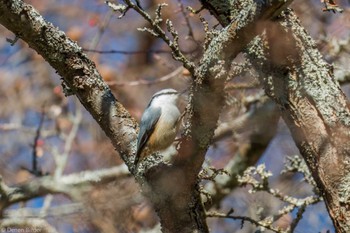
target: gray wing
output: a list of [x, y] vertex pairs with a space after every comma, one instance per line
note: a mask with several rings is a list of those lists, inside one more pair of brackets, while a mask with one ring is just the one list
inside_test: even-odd
[[134, 163], [135, 165], [138, 163], [140, 156], [141, 153], [149, 139], [149, 138], [154, 130], [155, 126], [159, 119], [161, 115], [161, 108], [154, 108], [150, 107], [145, 110], [145, 111], [142, 116], [140, 126], [140, 130], [138, 136], [137, 146], [137, 150], [135, 159]]

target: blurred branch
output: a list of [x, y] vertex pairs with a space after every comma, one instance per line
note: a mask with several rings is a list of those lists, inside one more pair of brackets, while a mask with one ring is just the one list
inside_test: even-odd
[[341, 62], [341, 55], [344, 54], [348, 55], [350, 52], [350, 38], [340, 39], [330, 38], [325, 36], [321, 36], [320, 40], [319, 38], [319, 43], [321, 43], [322, 47], [326, 48], [327, 54], [327, 59], [328, 61], [333, 63], [334, 68], [332, 68], [334, 71], [334, 76], [337, 81], [342, 85], [348, 84], [350, 81], [350, 71], [346, 65], [344, 68], [339, 67], [336, 63]]
[[[282, 174], [288, 173], [289, 172], [296, 173], [300, 173], [304, 176], [303, 180], [307, 183], [309, 184], [316, 189], [317, 189], [317, 185], [316, 185], [315, 181], [312, 176], [309, 169], [308, 169], [307, 165], [303, 159], [298, 155], [294, 155], [296, 156], [287, 156], [285, 163], [284, 168], [281, 173]], [[313, 192], [317, 193], [320, 191], [316, 190]]]
[[[43, 218], [47, 215], [48, 210], [49, 210], [54, 197], [54, 195], [52, 194], [47, 194], [43, 202], [42, 207], [40, 209], [40, 215], [38, 215], [38, 217]], [[19, 209], [22, 210], [23, 210], [23, 208]]]
[[[105, 18], [101, 21], [103, 22], [98, 25], [98, 33], [96, 33], [92, 40], [90, 47], [93, 50], [95, 50], [97, 47], [102, 37], [105, 32], [105, 31], [108, 26], [113, 15], [113, 12], [108, 12], [105, 16]], [[87, 53], [87, 50], [83, 50], [86, 51]]]
[[[7, 123], [3, 124], [0, 124], [0, 131], [5, 131], [3, 132], [12, 131], [22, 131], [26, 133], [33, 134], [37, 131], [37, 128], [32, 127], [28, 127], [21, 124]], [[44, 138], [56, 135], [57, 134], [56, 130], [49, 130], [41, 129], [41, 136]]]
[[33, 198], [50, 194], [55, 194], [59, 193], [64, 194], [73, 199], [80, 199], [82, 191], [85, 191], [94, 185], [107, 183], [115, 181], [115, 179], [125, 177], [129, 175], [128, 168], [124, 165], [120, 165], [120, 166], [92, 171], [86, 171], [63, 176], [59, 179], [56, 179], [50, 176], [44, 176], [22, 184], [11, 187], [7, 186], [1, 178], [0, 183], [0, 214], [8, 206], [19, 202], [29, 200]]
[[[122, 54], [126, 55], [145, 54], [169, 54], [173, 52], [170, 50], [164, 50], [158, 49], [143, 51], [133, 51], [115, 50], [103, 50], [89, 49], [83, 48], [82, 50], [86, 52], [96, 53], [105, 54]], [[187, 51], [181, 51], [185, 54], [189, 54], [195, 52], [194, 48], [193, 50]]]
[[[264, 87], [266, 94], [273, 99], [281, 110], [281, 114], [292, 134], [294, 140], [309, 168], [325, 201], [330, 216], [337, 231], [342, 232], [350, 232], [350, 217], [349, 213], [350, 201], [349, 197], [350, 177], [349, 157], [344, 155], [349, 154], [350, 148], [350, 123], [350, 112], [347, 99], [339, 86], [335, 81], [331, 65], [327, 64], [318, 50], [315, 42], [302, 26], [298, 18], [292, 10], [286, 9], [280, 16], [273, 21], [267, 21], [265, 26], [260, 26], [266, 30], [260, 36], [253, 39], [245, 51], [249, 60], [259, 74], [259, 80]], [[227, 1], [212, 1], [200, 0], [203, 4], [219, 21], [225, 27], [241, 14], [242, 8], [237, 4]]]
[[[30, 218], [31, 219], [12, 218], [10, 219], [4, 219], [0, 220], [0, 224], [1, 232], [31, 232], [50, 233], [58, 233], [57, 230], [46, 221], [42, 219]], [[1, 231], [4, 229], [6, 231]]]
[[187, 34], [186, 39], [188, 38], [195, 42], [198, 46], [199, 44], [199, 42], [195, 39], [193, 29], [189, 19], [189, 17], [181, 0], [178, 0], [178, 3], [180, 7], [180, 10], [185, 20], [186, 25], [188, 29], [188, 36]]
[[[261, 138], [265, 134], [270, 136], [266, 137], [271, 139], [276, 131], [276, 125], [279, 118], [279, 114], [277, 109], [274, 103], [270, 100], [263, 94], [258, 93], [251, 98], [247, 98], [244, 104], [246, 105], [249, 110], [245, 113], [237, 118], [227, 122], [220, 123], [215, 131], [214, 142], [218, 141], [225, 137], [231, 136], [235, 133], [243, 132], [245, 131], [250, 132], [254, 134], [260, 134]], [[275, 130], [267, 131], [270, 133], [266, 133], [266, 127], [271, 127]], [[259, 124], [262, 122], [266, 122], [266, 124]], [[260, 137], [255, 136], [254, 135], [255, 139]]]
[[[65, 140], [63, 153], [59, 153], [56, 148], [52, 148], [52, 152], [56, 165], [53, 177], [57, 180], [60, 179], [66, 166], [68, 159], [69, 155], [71, 151], [74, 139], [75, 139], [78, 132], [79, 126], [82, 119], [82, 111], [81, 106], [77, 99], [75, 99], [75, 115], [71, 121], [72, 123], [72, 127], [67, 137], [64, 138]], [[44, 216], [46, 215], [46, 212], [50, 206], [53, 199], [53, 195], [48, 195], [45, 199], [43, 205], [41, 209], [41, 215]]]
[[335, 77], [340, 84], [342, 85], [349, 84], [350, 82], [350, 70], [337, 70], [335, 73]]
[[35, 133], [34, 141], [33, 145], [32, 160], [32, 169], [25, 169], [27, 170], [32, 174], [36, 176], [41, 176], [43, 175], [42, 171], [38, 168], [37, 164], [38, 154], [37, 154], [39, 146], [39, 140], [41, 135], [41, 131], [43, 126], [45, 115], [45, 111], [44, 106], [40, 115], [39, 124]]
[[[280, 113], [275, 104], [270, 99], [262, 98], [252, 106], [249, 111], [236, 119], [226, 123], [221, 123], [215, 131], [214, 141], [222, 140], [222, 138], [231, 136], [238, 133], [244, 132], [249, 135], [245, 143], [241, 143], [238, 149], [224, 168], [224, 170], [228, 172], [228, 175], [220, 175], [214, 178], [213, 183], [211, 182], [205, 185], [205, 189], [211, 197], [210, 196], [211, 201], [206, 202], [205, 205], [207, 209], [213, 206], [218, 207], [223, 199], [234, 189], [238, 187], [239, 183], [236, 176], [243, 174], [247, 167], [255, 165], [255, 164], [264, 152], [277, 131], [278, 121], [280, 117]], [[264, 125], [260, 123], [264, 121]]]
[[122, 82], [110, 81], [106, 83], [110, 86], [129, 86], [146, 85], [150, 85], [166, 81], [176, 77], [182, 73], [183, 73], [184, 69], [182, 66], [180, 67], [179, 67], [170, 73], [164, 76], [154, 80], [140, 80], [128, 82]]
[[8, 131], [19, 130], [28, 131], [30, 133], [34, 132], [37, 130], [33, 128], [29, 128], [24, 126], [20, 124], [8, 123], [4, 123], [6, 124], [0, 124], [0, 130], [3, 131]]
[[326, 36], [320, 36], [319, 41], [318, 39], [318, 44], [320, 44], [323, 50], [327, 52], [327, 59], [330, 63], [334, 63], [336, 61], [340, 60], [342, 54], [346, 53], [349, 54], [350, 52], [350, 38], [346, 38], [342, 39]]
[[55, 179], [59, 179], [62, 175], [65, 167], [68, 160], [69, 154], [70, 154], [73, 143], [74, 140], [78, 132], [79, 126], [82, 119], [82, 111], [80, 103], [76, 99], [75, 104], [76, 102], [76, 108], [75, 115], [72, 120], [72, 127], [66, 139], [65, 138], [64, 150], [62, 154], [59, 153], [58, 154], [56, 150], [52, 151], [57, 153], [54, 153], [54, 158], [56, 163], [56, 167], [55, 171], [54, 176]]
[[287, 232], [277, 227], [274, 227], [269, 220], [255, 220], [249, 217], [245, 216], [236, 216], [228, 214], [215, 212], [207, 212], [205, 217], [223, 218], [235, 220], [240, 220], [241, 222], [241, 226], [242, 228], [245, 222], [249, 222], [257, 226], [258, 227], [262, 227], [277, 233], [285, 233]]
[[172, 52], [169, 50], [157, 50], [139, 51], [133, 51], [115, 50], [103, 50], [89, 49], [83, 48], [83, 51], [88, 52], [94, 53], [107, 54], [122, 54], [127, 55], [144, 54], [152, 54], [150, 53], [161, 54], [163, 53], [168, 54]]
[[339, 12], [337, 13], [342, 13], [343, 11], [343, 9], [338, 6], [335, 2], [334, 0], [321, 0], [321, 2], [323, 2], [325, 6], [322, 10], [325, 11], [332, 11], [334, 13]]
[[6, 41], [9, 42], [11, 46], [14, 46], [18, 40], [19, 38], [17, 35], [14, 39], [6, 38]]
[[59, 217], [63, 217], [69, 215], [71, 215], [83, 212], [85, 208], [84, 204], [80, 203], [74, 203], [72, 204], [66, 204], [59, 206], [55, 206], [48, 208], [45, 212], [45, 214], [43, 214], [41, 209], [37, 208], [27, 208], [13, 209], [9, 209], [4, 212], [4, 219], [13, 218], [36, 218]]

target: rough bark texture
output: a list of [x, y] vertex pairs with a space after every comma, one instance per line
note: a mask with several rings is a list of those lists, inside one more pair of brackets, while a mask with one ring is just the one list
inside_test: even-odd
[[3, 209], [13, 204], [26, 201], [41, 196], [49, 194], [63, 194], [73, 199], [77, 200], [81, 199], [82, 193], [92, 187], [92, 185], [102, 184], [106, 184], [111, 182], [115, 182], [117, 178], [125, 177], [130, 175], [126, 166], [123, 165], [106, 169], [101, 169], [97, 171], [87, 171], [63, 176], [58, 179], [56, 179], [50, 176], [44, 176], [39, 178], [15, 187], [10, 187], [5, 184], [0, 176], [0, 193], [1, 197], [0, 202], [0, 216], [2, 215]]
[[[261, 22], [261, 27], [266, 28], [265, 34], [255, 39], [246, 50], [247, 55], [261, 75], [261, 81], [265, 88], [266, 92], [278, 105], [282, 111], [282, 115], [292, 133], [294, 140], [306, 162], [324, 198], [337, 232], [350, 232], [350, 200], [349, 195], [350, 189], [349, 168], [350, 138], [350, 113], [345, 96], [333, 76], [332, 67], [325, 62], [316, 47], [315, 43], [302, 26], [295, 15], [291, 10], [286, 10], [277, 20]], [[222, 11], [225, 1], [202, 1], [204, 6], [225, 26], [231, 20], [239, 19], [240, 9], [236, 1], [225, 9], [233, 9], [229, 12]]]
[[[228, 70], [232, 60], [266, 25], [267, 20], [273, 17], [285, 7], [287, 3], [279, 0], [271, 1], [267, 4], [263, 1], [234, 1], [232, 6], [227, 6], [227, 1], [202, 1], [226, 28], [210, 44], [197, 69], [191, 89], [188, 130], [182, 140], [179, 151], [179, 156], [171, 167], [151, 158], [142, 164], [141, 168], [136, 172], [132, 164], [135, 150], [137, 124], [123, 106], [115, 99], [107, 85], [103, 82], [93, 63], [81, 52], [81, 48], [61, 31], [46, 21], [29, 5], [17, 0], [0, 0], [0, 23], [16, 34], [40, 54], [59, 74], [67, 85], [91, 114], [105, 132], [140, 184], [144, 193], [150, 198], [158, 213], [164, 232], [208, 232], [203, 208], [198, 190], [197, 176], [214, 133], [219, 115], [224, 102], [223, 90]], [[349, 177], [343, 175], [348, 170], [346, 166], [348, 148], [348, 111], [343, 94], [330, 77], [328, 67], [321, 59], [312, 42], [293, 17], [293, 12], [282, 17], [275, 30], [279, 31], [281, 26], [287, 28], [282, 30], [285, 36], [279, 46], [299, 45], [299, 50], [286, 50], [288, 59], [275, 58], [274, 46], [270, 45], [269, 58], [260, 47], [249, 52], [251, 60], [267, 75], [271, 72], [272, 76], [262, 80], [269, 95], [273, 97], [284, 112], [284, 118], [290, 126], [297, 142], [325, 196], [329, 209], [336, 226], [343, 226], [348, 217], [345, 213], [348, 207], [347, 190]], [[319, 91], [323, 88], [327, 89], [326, 94]], [[331, 171], [332, 166], [338, 167]]]
[[[257, 31], [257, 25], [261, 20], [270, 18], [272, 13], [269, 7], [276, 5], [280, 5], [280, 1], [273, 1], [271, 5], [257, 4], [248, 11], [243, 11], [240, 16], [241, 20], [228, 25], [216, 38], [212, 40], [202, 58], [196, 72], [191, 90], [190, 99], [190, 107], [188, 111], [189, 122], [188, 131], [182, 139], [180, 144], [179, 155], [172, 166], [167, 166], [161, 165], [148, 170], [146, 174], [147, 179], [152, 188], [149, 197], [158, 205], [155, 205], [159, 214], [164, 232], [208, 232], [205, 220], [205, 212], [200, 199], [197, 176], [201, 168], [207, 150], [212, 140], [219, 116], [224, 103], [224, 86], [232, 61], [256, 35]], [[174, 195], [181, 198], [173, 198]]]
[[93, 62], [87, 58], [78, 45], [52, 24], [48, 22], [30, 5], [26, 4], [21, 1], [12, 1], [2, 0], [0, 3], [0, 23], [14, 33], [18, 38], [22, 39], [32, 48], [36, 51], [54, 68], [74, 94], [78, 97], [80, 101], [93, 117], [111, 140], [113, 144], [124, 160], [129, 163], [127, 157], [134, 154], [137, 124], [124, 107], [115, 99], [108, 86], [102, 79]]
[[[152, 169], [148, 169], [146, 173], [135, 171], [132, 165], [136, 142], [137, 124], [127, 111], [115, 98], [108, 87], [102, 80], [93, 63], [82, 52], [80, 47], [66, 36], [63, 32], [44, 20], [42, 16], [31, 6], [20, 1], [14, 1], [1, 0], [0, 5], [0, 23], [12, 31], [15, 35], [28, 43], [30, 47], [37, 51], [58, 73], [72, 92], [76, 95], [84, 106], [91, 114], [113, 143], [116, 149], [142, 186], [142, 190], [152, 201], [161, 220], [164, 232], [208, 232], [207, 228], [204, 213], [199, 194], [196, 190], [196, 182], [186, 182], [195, 180], [192, 172], [192, 179], [188, 179], [188, 170], [176, 169], [169, 170], [167, 166], [156, 166]], [[30, 196], [46, 194], [46, 190], [39, 190], [38, 194], [30, 194]], [[153, 160], [154, 164], [160, 163]], [[28, 195], [22, 198], [27, 199]], [[173, 177], [168, 175], [173, 173]], [[20, 191], [20, 195], [25, 193]]]

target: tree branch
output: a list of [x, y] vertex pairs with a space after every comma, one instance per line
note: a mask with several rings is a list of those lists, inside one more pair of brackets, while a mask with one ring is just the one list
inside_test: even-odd
[[[261, 1], [257, 3], [242, 1], [240, 2], [250, 10], [240, 12], [238, 21], [233, 21], [210, 43], [197, 69], [191, 62], [188, 68], [194, 76], [194, 80], [191, 90], [189, 108], [189, 123], [179, 149], [179, 155], [172, 166], [162, 164], [151, 166], [160, 162], [154, 160], [147, 164], [151, 165], [150, 169], [135, 171], [132, 162], [135, 146], [137, 124], [123, 106], [115, 99], [107, 85], [102, 80], [93, 63], [83, 54], [81, 49], [61, 31], [43, 19], [41, 15], [33, 9], [33, 7], [18, 0], [0, 0], [0, 23], [16, 34], [40, 54], [55, 68], [68, 87], [79, 99], [105, 132], [142, 187], [143, 191], [152, 201], [159, 215], [164, 232], [208, 232], [205, 220], [205, 216], [198, 190], [197, 176], [204, 158], [206, 151], [212, 140], [221, 108], [224, 104], [224, 97], [223, 92], [228, 70], [234, 57], [250, 42], [259, 31], [260, 22], [274, 16], [275, 12], [281, 9], [281, 0], [272, 0], [268, 5]], [[27, 184], [18, 190], [11, 190], [10, 195], [4, 195], [8, 200], [23, 200], [50, 192], [59, 193], [66, 193], [71, 184], [55, 183], [47, 176]], [[177, 41], [177, 35], [169, 22], [167, 26], [174, 37], [173, 44]], [[175, 49], [175, 58], [181, 60], [181, 53], [177, 54]], [[135, 4], [135, 10], [140, 8]], [[170, 47], [174, 45], [169, 42]]]
[[49, 176], [44, 176], [31, 181], [22, 185], [11, 187], [8, 186], [3, 182], [1, 176], [0, 185], [0, 213], [8, 206], [19, 202], [29, 200], [36, 197], [43, 196], [47, 194], [54, 194], [59, 193], [64, 194], [74, 199], [78, 199], [82, 191], [85, 191], [92, 185], [107, 183], [114, 181], [118, 178], [124, 177], [129, 175], [128, 169], [124, 164], [116, 167], [94, 171], [88, 171], [62, 176], [59, 180]]
[[[341, 90], [333, 75], [331, 66], [326, 63], [319, 52], [315, 43], [302, 26], [293, 12], [287, 9], [275, 22], [267, 21], [265, 25], [266, 33], [263, 37], [256, 38], [246, 50], [248, 57], [260, 75], [260, 81], [264, 85], [266, 92], [277, 104], [282, 111], [282, 115], [292, 133], [293, 137], [315, 180], [325, 200], [329, 213], [338, 232], [350, 232], [350, 199], [347, 191], [350, 184], [349, 172], [350, 136], [350, 113], [345, 95]], [[225, 26], [232, 20], [238, 19], [243, 8], [229, 5], [224, 9], [232, 9], [232, 11], [223, 11], [222, 4], [230, 4], [225, 1], [202, 1], [204, 6]]]
[[30, 5], [18, 0], [0, 0], [0, 23], [13, 32], [18, 37], [28, 43], [30, 47], [37, 51], [58, 73], [63, 79], [63, 81], [73, 92], [79, 99], [82, 104], [90, 113], [111, 140], [114, 146], [128, 165], [132, 169], [132, 162], [130, 158], [134, 154], [137, 134], [136, 135], [137, 124], [124, 107], [115, 99], [108, 86], [102, 79], [93, 62], [87, 58], [80, 47], [55, 26], [45, 21], [43, 17]]
[[0, 227], [2, 232], [31, 232], [52, 233], [58, 233], [57, 230], [44, 220], [42, 219], [33, 219], [35, 218], [27, 219], [23, 219], [17, 218], [15, 219], [6, 219], [0, 220]]
[[[149, 169], [145, 176], [152, 188], [152, 195], [148, 195], [156, 204], [158, 212], [164, 232], [191, 232], [195, 230], [202, 232], [208, 232], [205, 222], [204, 209], [200, 200], [197, 176], [201, 168], [207, 150], [212, 140], [217, 123], [221, 110], [224, 105], [224, 86], [232, 61], [256, 35], [258, 33], [257, 26], [261, 20], [265, 20], [272, 16], [270, 9], [271, 6], [281, 5], [281, 1], [271, 1], [271, 5], [267, 4], [257, 4], [249, 11], [241, 11], [240, 20], [234, 21], [222, 30], [217, 37], [212, 40], [204, 54], [198, 66], [195, 70], [194, 81], [191, 88], [189, 104], [187, 110], [189, 121], [184, 135], [181, 140], [179, 150], [179, 156], [175, 158], [173, 166]], [[172, 185], [174, 183], [178, 184], [176, 186]], [[172, 197], [182, 197], [180, 199]]]
[[219, 125], [215, 132], [214, 141], [225, 136], [230, 135], [234, 132], [236, 133], [242, 132], [249, 133], [248, 142], [241, 144], [232, 158], [223, 169], [230, 175], [220, 175], [214, 178], [215, 184], [209, 183], [205, 186], [206, 191], [211, 195], [211, 201], [206, 203], [206, 208], [208, 209], [213, 206], [220, 206], [220, 202], [224, 198], [235, 188], [239, 186], [239, 183], [237, 179], [237, 175], [242, 175], [248, 166], [254, 166], [267, 147], [277, 131], [278, 121], [280, 117], [280, 113], [272, 101], [265, 98], [258, 103], [250, 110], [246, 113], [238, 118], [224, 125]]
[[243, 226], [246, 221], [259, 227], [265, 228], [273, 232], [280, 233], [287, 233], [284, 230], [273, 226], [270, 221], [266, 220], [256, 220], [252, 218], [244, 216], [236, 216], [228, 214], [222, 213], [213, 212], [209, 212], [205, 215], [208, 217], [221, 218], [236, 220], [240, 220], [242, 222], [241, 225]]

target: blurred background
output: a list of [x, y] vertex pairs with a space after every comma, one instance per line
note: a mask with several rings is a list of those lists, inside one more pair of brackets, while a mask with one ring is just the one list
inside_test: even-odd
[[[23, 41], [19, 40], [12, 46], [6, 39], [14, 39], [15, 35], [0, 25], [0, 174], [8, 185], [22, 184], [34, 179], [39, 175], [53, 175], [60, 176], [87, 170], [95, 170], [117, 166], [123, 163], [107, 138], [96, 123], [74, 96], [65, 97], [62, 91], [61, 79], [47, 63]], [[187, 88], [191, 82], [188, 71], [172, 58], [170, 50], [163, 41], [136, 29], [148, 26], [142, 17], [130, 9], [121, 20], [118, 13], [112, 12], [102, 0], [27, 0], [49, 21], [58, 27], [81, 46], [95, 63], [105, 82], [109, 84], [115, 96], [138, 121], [150, 97], [158, 90], [171, 87], [181, 91]], [[227, 102], [218, 125], [235, 122], [239, 125], [241, 118], [251, 113], [257, 116], [248, 126], [236, 127], [234, 132], [223, 133], [215, 139], [207, 154], [206, 165], [222, 169], [239, 153], [245, 153], [246, 145], [253, 147], [252, 132], [263, 125], [267, 135], [260, 150], [256, 151], [250, 161], [251, 165], [264, 163], [273, 174], [270, 180], [270, 186], [290, 196], [301, 198], [313, 195], [313, 190], [300, 174], [285, 173], [281, 175], [286, 157], [299, 154], [287, 127], [281, 119], [272, 120], [268, 114], [259, 115], [255, 110], [265, 103], [264, 94], [256, 78], [256, 73], [246, 61], [243, 54], [236, 58], [237, 67], [243, 67], [243, 71], [237, 71], [226, 89]], [[132, 177], [123, 177], [107, 184], [99, 185], [84, 193], [79, 201], [74, 201], [62, 195], [46, 196], [13, 205], [5, 210], [3, 218], [30, 217], [43, 217], [59, 232], [146, 232], [155, 228], [158, 220], [153, 208], [140, 193], [139, 188]], [[334, 65], [335, 76], [340, 82], [345, 93], [349, 96], [350, 33], [350, 2], [346, 0], [337, 0], [338, 5], [344, 9], [343, 13], [322, 12], [323, 4], [318, 0], [295, 1], [291, 6], [296, 12], [303, 25], [317, 42], [319, 49], [326, 60]], [[189, 6], [196, 10], [201, 8], [200, 2], [183, 0], [168, 0], [162, 15], [164, 19], [170, 19], [178, 32], [180, 48], [186, 56], [197, 63], [201, 57], [206, 36], [199, 14], [208, 24], [210, 29], [220, 29], [218, 21], [205, 10], [196, 15], [185, 8]], [[235, 215], [257, 217], [257, 212], [264, 217], [276, 214], [285, 204], [265, 192], [248, 194], [249, 187], [234, 187], [211, 206], [225, 213], [234, 208]], [[335, 232], [323, 201], [307, 208], [295, 231], [300, 233]], [[211, 232], [219, 233], [240, 232], [254, 232], [256, 227], [246, 221], [242, 227], [241, 222], [228, 219], [209, 218], [208, 222]], [[146, 11], [153, 15], [157, 5], [165, 1], [145, 0], [140, 3]], [[288, 226], [296, 215], [294, 211], [279, 219], [274, 225], [283, 227]], [[33, 156], [37, 157], [37, 167], [33, 170]], [[65, 158], [58, 169], [58, 158]], [[270, 102], [268, 111], [276, 111]], [[211, 181], [203, 181], [204, 187]], [[186, 97], [182, 101], [186, 106]]]

